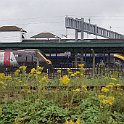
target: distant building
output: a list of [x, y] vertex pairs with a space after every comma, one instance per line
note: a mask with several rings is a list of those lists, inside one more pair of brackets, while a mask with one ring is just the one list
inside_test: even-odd
[[1, 27], [0, 28], [0, 42], [4, 43], [15, 42], [22, 42], [23, 39], [25, 39], [26, 35], [27, 32], [21, 28], [20, 28], [16, 26], [3, 26]]
[[53, 34], [49, 32], [42, 32], [44, 33], [40, 33], [31, 37], [31, 38], [38, 39], [44, 39], [48, 40], [55, 39], [60, 39], [60, 37], [58, 37], [58, 36]]

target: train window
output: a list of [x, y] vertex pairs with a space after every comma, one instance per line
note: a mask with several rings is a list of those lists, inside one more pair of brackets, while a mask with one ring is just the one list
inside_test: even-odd
[[22, 55], [20, 54], [18, 54], [18, 57], [22, 57]]
[[51, 54], [51, 56], [56, 56], [56, 54]]
[[45, 54], [46, 56], [50, 56], [50, 54]]
[[18, 54], [15, 54], [15, 57], [18, 57]]

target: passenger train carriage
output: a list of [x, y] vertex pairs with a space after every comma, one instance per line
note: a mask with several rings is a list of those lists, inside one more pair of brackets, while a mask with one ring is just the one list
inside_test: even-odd
[[51, 67], [52, 63], [49, 59], [45, 58], [47, 57], [43, 55], [39, 50], [33, 49], [27, 50], [29, 49], [24, 49], [22, 50], [1, 50], [0, 53], [0, 71], [4, 72], [5, 71], [13, 71], [18, 68], [18, 67], [24, 65], [25, 67], [26, 65], [28, 69], [30, 69], [37, 66], [41, 66], [44, 67], [44, 71], [45, 70]]

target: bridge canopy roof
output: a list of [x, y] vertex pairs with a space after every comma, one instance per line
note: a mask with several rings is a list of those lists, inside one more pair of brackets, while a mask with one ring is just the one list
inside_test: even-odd
[[47, 50], [45, 51], [51, 51], [51, 52], [56, 51], [67, 50], [65, 51], [72, 50], [77, 51], [81, 50], [86, 51], [88, 50], [89, 52], [92, 48], [99, 52], [102, 51], [120, 52], [123, 52], [124, 50], [124, 39], [89, 39], [81, 41], [81, 40], [76, 41], [74, 40], [51, 40], [51, 42], [50, 42], [46, 40], [34, 40], [28, 39], [30, 40], [23, 40], [23, 42], [19, 43], [0, 43], [0, 47], [1, 49], [16, 48], [25, 48], [30, 49], [28, 48], [37, 49], [35, 48], [40, 49], [44, 50], [43, 51]]

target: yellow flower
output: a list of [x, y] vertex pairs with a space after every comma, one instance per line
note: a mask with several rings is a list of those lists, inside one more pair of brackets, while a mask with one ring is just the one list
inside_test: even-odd
[[20, 71], [21, 70], [17, 69], [14, 74], [17, 76], [18, 74], [19, 76]]
[[110, 96], [106, 99], [108, 99], [108, 103], [111, 105], [112, 105], [115, 99], [113, 96]]
[[107, 97], [104, 95], [98, 95], [98, 98], [101, 99], [105, 99]]
[[104, 105], [111, 106], [113, 103], [115, 99], [113, 96], [108, 96], [108, 97], [103, 95], [99, 95], [98, 98], [100, 99], [100, 103]]
[[81, 72], [77, 71], [76, 70], [75, 75], [80, 75], [80, 73]]
[[6, 75], [4, 73], [0, 73], [0, 77], [4, 77]]
[[36, 69], [34, 68], [32, 68], [30, 74], [35, 74], [36, 73]]
[[61, 74], [62, 71], [61, 70], [57, 70], [57, 73], [60, 74]]
[[67, 119], [65, 124], [73, 124], [75, 123], [71, 120], [67, 121]]
[[80, 119], [77, 119], [76, 124], [81, 124], [81, 123]]
[[119, 86], [123, 86], [120, 84], [116, 84], [116, 86], [121, 87]]
[[47, 83], [49, 82], [47, 81], [49, 81], [47, 76], [44, 76], [41, 80], [42, 82]]
[[111, 80], [116, 81], [118, 80], [115, 78], [111, 78]]
[[60, 78], [60, 82], [65, 85], [69, 84], [70, 82], [70, 80], [68, 76], [66, 75], [64, 75], [64, 76]]
[[39, 75], [42, 73], [40, 71], [36, 71], [36, 74]]
[[5, 76], [6, 81], [7, 80], [11, 80], [13, 78], [10, 76]]
[[28, 66], [21, 66], [18, 68], [22, 71], [25, 71], [27, 67]]
[[77, 65], [81, 68], [84, 67], [84, 64], [79, 64]]
[[73, 74], [73, 72], [69, 72], [68, 71], [69, 75]]
[[101, 91], [106, 93], [110, 91], [109, 90], [107, 87], [102, 87]]
[[105, 106], [108, 102], [108, 100], [104, 99], [99, 101], [101, 102], [99, 103], [105, 104]]
[[80, 91], [79, 87], [78, 89], [74, 89], [71, 91], [76, 92], [80, 92]]
[[74, 77], [75, 77], [75, 73], [74, 75], [73, 73], [69, 76]]
[[71, 120], [70, 119], [69, 124], [73, 124], [75, 123]]
[[42, 72], [43, 68], [44, 67], [37, 66], [37, 71], [38, 71]]

